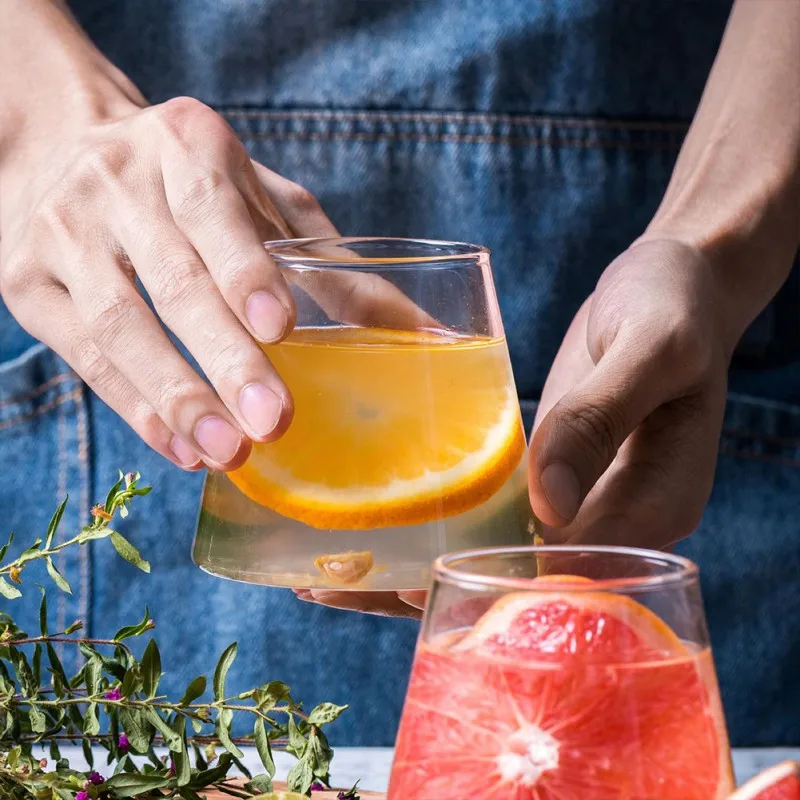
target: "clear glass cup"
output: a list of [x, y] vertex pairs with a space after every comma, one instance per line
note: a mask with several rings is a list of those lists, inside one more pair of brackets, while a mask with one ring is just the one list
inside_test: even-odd
[[194, 562], [210, 573], [243, 581], [280, 586], [370, 590], [421, 589], [430, 585], [430, 563], [443, 553], [468, 547], [530, 543], [531, 513], [527, 491], [526, 442], [486, 248], [468, 244], [397, 239], [302, 239], [266, 245], [293, 291], [297, 306], [297, 326], [284, 342], [263, 348], [293, 394], [294, 418], [284, 437], [270, 444], [255, 444], [246, 465], [230, 474], [208, 473], [194, 546]]
[[387, 800], [459, 800], [470, 797], [486, 800], [620, 800], [718, 800], [734, 790], [729, 748], [701, 598], [697, 568], [686, 559], [653, 551], [601, 546], [573, 547], [544, 546], [485, 549], [452, 554], [438, 559], [398, 736]]

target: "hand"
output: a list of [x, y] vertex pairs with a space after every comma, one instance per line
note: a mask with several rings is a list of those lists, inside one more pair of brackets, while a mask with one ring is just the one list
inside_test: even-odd
[[[83, 127], [66, 126], [48, 147], [39, 142], [16, 155], [3, 177], [2, 246], [0, 253], [0, 294], [21, 325], [60, 354], [81, 376], [152, 448], [186, 469], [200, 468], [201, 460], [215, 469], [234, 469], [247, 458], [251, 441], [268, 442], [283, 433], [292, 416], [292, 397], [257, 343], [277, 342], [291, 330], [295, 312], [291, 292], [261, 243], [266, 240], [296, 236], [336, 236], [337, 232], [308, 191], [253, 162], [224, 119], [196, 100], [180, 98], [147, 109], [130, 102], [125, 112]], [[183, 357], [164, 332], [161, 322], [185, 345], [210, 381], [210, 386]], [[136, 285], [139, 280], [156, 310], [152, 312]]]
[[712, 487], [726, 392], [727, 370], [735, 340], [719, 283], [719, 274], [698, 250], [668, 239], [638, 242], [606, 268], [594, 291], [575, 316], [549, 373], [534, 428], [530, 451], [530, 490], [533, 510], [545, 525], [544, 539], [556, 542], [634, 545], [663, 548], [690, 534], [699, 522]]
[[301, 600], [341, 610], [355, 611], [390, 617], [406, 617], [421, 620], [427, 599], [427, 591], [380, 592], [364, 591], [349, 591], [294, 589], [294, 593]]

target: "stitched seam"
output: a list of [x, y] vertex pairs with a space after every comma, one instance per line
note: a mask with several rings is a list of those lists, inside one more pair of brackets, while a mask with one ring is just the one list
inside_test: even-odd
[[29, 413], [25, 414], [0, 422], [0, 431], [5, 430], [25, 422], [50, 411], [67, 402], [78, 398], [80, 393], [80, 386], [65, 394], [61, 395], [46, 403]]
[[280, 140], [315, 141], [398, 141], [444, 143], [489, 144], [504, 144], [518, 146], [544, 146], [570, 148], [595, 149], [657, 150], [676, 151], [680, 149], [680, 143], [656, 142], [591, 141], [561, 139], [550, 137], [517, 137], [498, 134], [441, 134], [378, 132], [371, 133], [361, 132], [300, 132], [296, 131], [254, 132], [241, 132], [244, 140], [262, 140], [273, 141]]
[[63, 382], [72, 376], [68, 371], [57, 375], [30, 391], [22, 395], [12, 396], [0, 402], [0, 409], [15, 405], [20, 404], [35, 398], [55, 386]]
[[481, 112], [369, 111], [307, 110], [267, 110], [223, 108], [217, 110], [228, 118], [290, 120], [294, 119], [359, 121], [366, 122], [380, 121], [387, 122], [405, 121], [410, 122], [441, 122], [453, 124], [476, 122], [484, 124], [535, 125], [582, 129], [594, 129], [627, 131], [686, 132], [689, 123], [681, 122], [653, 122], [645, 121], [605, 120], [594, 118], [555, 117], [524, 114], [487, 113]]

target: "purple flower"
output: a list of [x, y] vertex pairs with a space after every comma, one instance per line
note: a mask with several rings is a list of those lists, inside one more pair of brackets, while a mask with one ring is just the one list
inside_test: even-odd
[[87, 781], [87, 785], [100, 785], [105, 782], [105, 778], [97, 772], [93, 771], [89, 775]]
[[169, 768], [169, 774], [173, 776], [176, 774], [176, 769], [174, 760], [170, 759]]
[[122, 699], [122, 694], [118, 688], [114, 688], [105, 694], [104, 697], [107, 700], [113, 701], [117, 701]]
[[79, 791], [76, 795], [75, 800], [90, 800], [88, 792], [84, 791]]
[[130, 743], [128, 738], [125, 733], [120, 733], [118, 741], [118, 747], [119, 751], [123, 753], [127, 753], [130, 748]]
[[325, 787], [321, 784], [318, 782], [313, 782], [311, 785], [310, 789], [313, 791], [324, 791]]

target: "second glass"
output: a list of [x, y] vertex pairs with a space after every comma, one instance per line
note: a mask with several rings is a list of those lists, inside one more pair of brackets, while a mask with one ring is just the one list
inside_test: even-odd
[[287, 433], [275, 443], [256, 444], [245, 466], [229, 474], [210, 472], [206, 481], [194, 550], [195, 563], [212, 574], [267, 585], [367, 590], [427, 589], [432, 561], [441, 554], [466, 548], [530, 542], [531, 513], [527, 495], [526, 442], [486, 248], [460, 243], [370, 238], [366, 239], [313, 239], [277, 242], [266, 245], [295, 295], [298, 313], [296, 329], [284, 342], [263, 348], [293, 395], [295, 416]]

